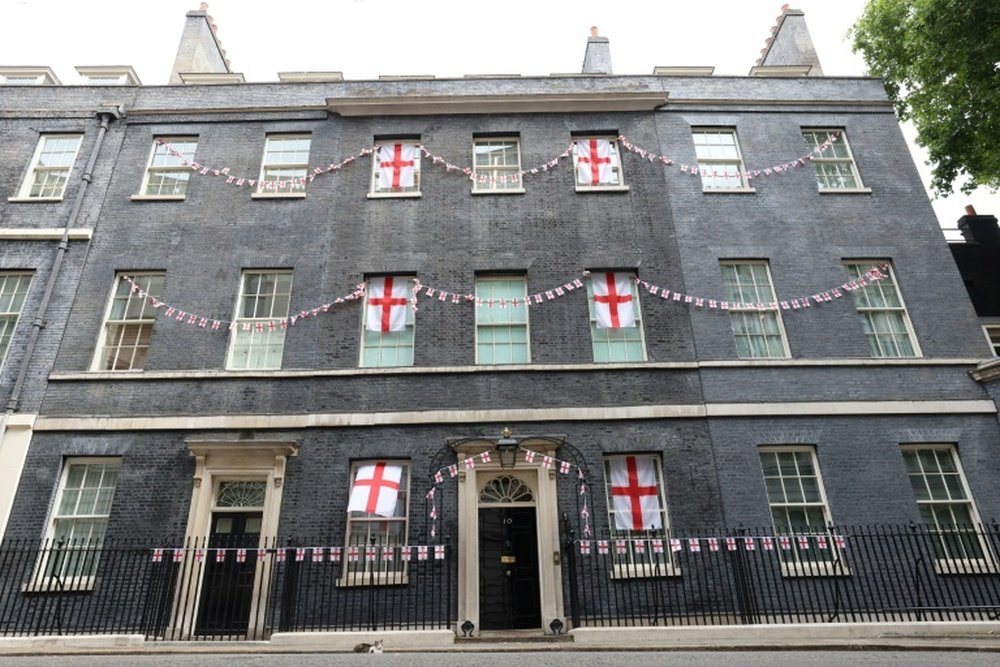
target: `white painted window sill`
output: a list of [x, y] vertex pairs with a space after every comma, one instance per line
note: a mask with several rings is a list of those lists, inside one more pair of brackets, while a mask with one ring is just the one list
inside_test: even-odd
[[871, 194], [872, 192], [871, 188], [821, 188], [818, 190], [820, 194]]
[[305, 192], [286, 193], [277, 193], [253, 192], [251, 195], [251, 199], [264, 199], [268, 200], [281, 199], [303, 199], [307, 196]]
[[185, 195], [147, 195], [138, 194], [130, 196], [130, 201], [183, 201], [187, 198]]
[[575, 189], [577, 193], [621, 193], [630, 191], [630, 187], [626, 185], [598, 186], [588, 186], [576, 185]]
[[523, 194], [527, 191], [523, 188], [499, 189], [484, 189], [480, 190], [474, 189], [471, 192], [472, 195], [500, 195]]
[[401, 199], [410, 198], [412, 199], [421, 198], [422, 193], [418, 191], [416, 192], [370, 192], [366, 195], [368, 199]]
[[63, 197], [9, 197], [6, 201], [13, 203], [26, 203], [59, 202], [63, 201]]
[[702, 192], [705, 194], [752, 194], [756, 193], [756, 188], [703, 188]]

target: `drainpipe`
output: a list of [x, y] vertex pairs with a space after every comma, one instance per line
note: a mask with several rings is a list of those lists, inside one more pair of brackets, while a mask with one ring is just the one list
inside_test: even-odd
[[[47, 308], [59, 276], [64, 257], [69, 247], [69, 233], [79, 217], [85, 195], [92, 180], [92, 174], [110, 122], [124, 116], [124, 109], [117, 105], [108, 105], [97, 113], [99, 124], [98, 133], [81, 178], [82, 184], [74, 202], [71, 212], [64, 225], [63, 232], [57, 247], [55, 257], [42, 298], [33, 321], [24, 355], [10, 397], [0, 418], [0, 444], [3, 441], [9, 419], [17, 410], [21, 399], [21, 395], [36, 345], [42, 331], [45, 327], [45, 319]], [[8, 516], [1, 516], [0, 521], [0, 536], [2, 536]]]

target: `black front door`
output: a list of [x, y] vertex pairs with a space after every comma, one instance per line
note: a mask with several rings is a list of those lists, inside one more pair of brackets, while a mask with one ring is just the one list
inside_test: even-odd
[[480, 563], [479, 568], [480, 598], [480, 625], [482, 630], [541, 628], [541, 623], [536, 521], [536, 512], [534, 507], [512, 507], [508, 508], [485, 508], [479, 510]]
[[[204, 572], [197, 626], [197, 634], [242, 634], [248, 630], [262, 517], [262, 512], [213, 513], [207, 553], [204, 562]], [[219, 549], [224, 549], [222, 560], [218, 557]], [[246, 553], [240, 554], [239, 549], [244, 549]]]

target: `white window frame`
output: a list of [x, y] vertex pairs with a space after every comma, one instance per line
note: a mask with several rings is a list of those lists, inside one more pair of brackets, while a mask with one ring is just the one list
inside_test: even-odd
[[[78, 156], [83, 137], [83, 133], [45, 133], [40, 136], [28, 170], [23, 180], [18, 195], [10, 200], [15, 201], [62, 201], [64, 197], [74, 165]], [[76, 139], [77, 143], [69, 164], [55, 167], [46, 167], [39, 164], [47, 142], [51, 140], [63, 140], [65, 139]], [[65, 171], [65, 177], [58, 195], [31, 195], [32, 189], [40, 175]]]
[[[917, 453], [915, 459], [920, 465], [920, 472], [915, 474], [921, 476], [930, 496], [930, 487], [927, 483], [927, 474], [919, 455], [920, 451], [934, 451], [936, 461], [940, 452], [946, 452], [956, 471], [952, 474], [957, 476], [963, 497], [942, 499], [921, 499], [915, 495], [915, 501], [920, 510], [923, 524], [935, 540], [943, 535], [967, 532], [959, 528], [941, 527], [935, 515], [933, 525], [923, 515], [924, 507], [943, 506], [964, 506], [972, 521], [973, 538], [967, 538], [976, 542], [983, 556], [978, 558], [935, 558], [935, 569], [940, 574], [968, 574], [993, 573], [997, 571], [997, 562], [989, 543], [982, 535], [983, 524], [965, 475], [957, 449], [953, 443], [908, 443], [901, 446], [901, 453]], [[914, 488], [914, 474], [905, 463], [904, 455], [904, 468], [912, 488]], [[946, 543], [942, 540], [937, 547], [944, 551]], [[931, 475], [937, 474], [944, 475], [949, 473], [930, 471]], [[944, 488], [950, 496], [952, 492], [945, 483]]]
[[[853, 192], [870, 193], [870, 189], [864, 186], [845, 132], [843, 128], [825, 128], [803, 127], [801, 131], [805, 144], [813, 151], [831, 136], [836, 135], [836, 139], [831, 148], [841, 144], [847, 152], [847, 157], [832, 156], [830, 148], [821, 153], [813, 152], [810, 157], [819, 193], [849, 193]], [[839, 187], [829, 185], [829, 178], [821, 172], [823, 165], [848, 165], [855, 185]], [[807, 134], [813, 135], [811, 140], [806, 138]], [[821, 140], [820, 135], [825, 135]]]
[[48, 67], [0, 67], [0, 85], [21, 86], [62, 85], [56, 76], [52, 69]]
[[[402, 559], [397, 547], [409, 545], [409, 534], [410, 484], [412, 465], [410, 459], [372, 458], [350, 461], [348, 499], [353, 490], [358, 468], [363, 465], [380, 462], [402, 466], [403, 472], [399, 493], [402, 497], [397, 496], [397, 510], [402, 502], [402, 516], [389, 518], [357, 512], [347, 512], [344, 547], [341, 557], [343, 561], [338, 585], [346, 587], [370, 585], [374, 579], [375, 585], [395, 585], [408, 583], [408, 562]], [[372, 573], [371, 563], [365, 558], [365, 547], [370, 546], [371, 524], [386, 523], [386, 536], [392, 532], [388, 530], [388, 523], [402, 523], [401, 541], [389, 545], [395, 547], [394, 558], [400, 559], [390, 563], [383, 560], [381, 550], [385, 543], [377, 541], [375, 547], [376, 551], [374, 564], [379, 568]], [[359, 547], [359, 557], [357, 562], [348, 562], [348, 549], [351, 545]], [[355, 526], [362, 524], [366, 526], [363, 532], [365, 541], [352, 542], [352, 537], [357, 535]], [[415, 549], [411, 558], [416, 559]]]
[[[476, 276], [475, 287], [477, 300], [475, 308], [475, 364], [487, 364], [480, 360], [480, 335], [482, 329], [523, 327], [525, 334], [525, 345], [527, 358], [524, 362], [516, 361], [501, 362], [491, 361], [488, 365], [523, 364], [531, 364], [531, 351], [529, 307], [525, 304], [527, 297], [527, 279], [526, 275], [508, 274], [484, 274]], [[498, 304], [493, 304], [492, 309], [498, 312], [511, 313], [518, 310], [523, 316], [523, 322], [483, 322], [480, 318], [481, 309], [490, 308], [487, 304], [479, 304], [478, 299], [482, 298], [480, 287], [487, 283], [519, 280], [525, 291], [517, 296], [525, 302], [519, 303], [516, 307], [506, 304], [503, 308]]]
[[[695, 168], [699, 170], [699, 175], [701, 179], [703, 192], [754, 192], [747, 179], [746, 172], [736, 128], [732, 127], [692, 127], [691, 132], [697, 161]], [[698, 143], [698, 137], [709, 135], [728, 135], [732, 137], [732, 144], [736, 153], [736, 157], [702, 157], [698, 155], [698, 147], [713, 145], [709, 143]], [[711, 172], [719, 167], [736, 167], [736, 174], [721, 177], [710, 174], [704, 176], [700, 173], [702, 169]], [[739, 185], [713, 185], [719, 179], [730, 180], [734, 177], [738, 178]]]
[[[624, 192], [629, 190], [629, 186], [625, 183], [619, 142], [616, 135], [597, 135], [579, 135], [573, 136], [573, 148], [572, 152], [574, 172], [575, 191], [580, 192]], [[610, 150], [611, 168], [616, 177], [616, 182], [612, 183], [595, 185], [588, 183], [581, 183], [579, 179], [578, 162], [578, 142], [586, 142], [594, 139], [610, 141]]]
[[[836, 564], [839, 559], [839, 549], [829, 533], [832, 520], [816, 448], [810, 445], [768, 445], [757, 448], [766, 499], [774, 530], [777, 535], [793, 537], [791, 549], [785, 550], [775, 545], [780, 560], [782, 575], [787, 577], [806, 576], [836, 576], [850, 574], [845, 566]], [[792, 454], [797, 473], [791, 478], [796, 479], [803, 497], [801, 501], [787, 500], [787, 489], [782, 481], [788, 478], [780, 473], [781, 464], [778, 460], [779, 472], [777, 477], [768, 477], [764, 465], [764, 455]], [[778, 526], [774, 518], [775, 510], [783, 510], [786, 514], [785, 524], [791, 525], [786, 512], [798, 508], [809, 510], [819, 510], [822, 514], [824, 524], [807, 533]], [[806, 500], [804, 487], [801, 481], [804, 477], [799, 469], [798, 454], [805, 454], [809, 456], [820, 500]], [[797, 538], [801, 536], [810, 538], [808, 555], [827, 556], [821, 560], [802, 560]], [[784, 501], [772, 500], [768, 486], [768, 479], [777, 479], [781, 485]], [[820, 536], [828, 538], [826, 551], [819, 549], [814, 538]]]
[[[167, 144], [175, 151], [182, 153], [189, 163], [194, 161], [199, 137], [195, 135], [175, 135], [171, 136], [160, 136], [154, 137], [139, 193], [130, 198], [136, 200], [183, 201], [186, 197], [187, 187], [190, 181], [191, 167], [183, 165], [180, 158], [176, 158], [168, 151]], [[184, 184], [182, 192], [169, 194], [148, 192], [151, 177], [155, 174], [183, 174], [184, 178], [180, 179]], [[182, 142], [194, 145], [190, 152], [185, 152], [177, 147]], [[166, 156], [168, 164], [154, 165], [156, 158]]]
[[[756, 318], [762, 328], [766, 326], [764, 323], [766, 318], [773, 317], [781, 343], [781, 354], [754, 355], [754, 345], [749, 345], [750, 355], [741, 355], [739, 345], [736, 345], [737, 356], [742, 359], [778, 359], [790, 357], [789, 345], [780, 310], [776, 307], [771, 307], [776, 301], [769, 261], [765, 260], [720, 260], [720, 268], [723, 272], [723, 280], [725, 297], [729, 302], [729, 310], [731, 326], [735, 342], [741, 335], [749, 339], [769, 336], [766, 332], [749, 331], [745, 334], [738, 333], [738, 322]], [[757, 297], [751, 302], [733, 301], [725, 283], [725, 266], [740, 266], [763, 267], [767, 280], [766, 284], [754, 282], [751, 286], [738, 285], [739, 291], [744, 292], [749, 289]], [[762, 312], [757, 306], [762, 302], [767, 308]]]
[[[93, 590], [108, 522], [121, 474], [122, 457], [67, 457], [63, 461], [59, 480], [47, 524], [45, 539], [46, 549], [41, 555], [31, 579], [24, 587], [26, 591], [49, 592], [72, 592]], [[65, 495], [71, 468], [75, 466], [107, 466], [117, 464], [115, 484], [106, 514], [60, 514], [60, 508]], [[73, 549], [73, 541], [61, 550], [57, 548], [59, 531], [57, 527], [60, 521], [72, 522], [104, 520], [104, 526], [97, 538], [89, 538], [82, 548]], [[62, 577], [53, 576], [49, 571], [53, 558], [61, 559], [52, 565], [61, 568], [70, 562], [92, 570], [88, 573]], [[73, 554], [83, 554], [84, 563], [79, 562], [81, 557]]]
[[[609, 537], [609, 557], [613, 557], [612, 579], [680, 576], [681, 572], [669, 542], [671, 533], [669, 511], [666, 500], [665, 483], [661, 454], [646, 452], [603, 453], [602, 464], [604, 476], [604, 497], [607, 513]], [[652, 460], [654, 464], [661, 512], [661, 529], [644, 531], [622, 530], [616, 527], [611, 488], [610, 462], [614, 459], [620, 459], [627, 456]], [[663, 554], [654, 553], [649, 540], [663, 539]], [[626, 540], [628, 544], [627, 553], [623, 555], [617, 553], [616, 540]], [[635, 554], [635, 540], [644, 540], [644, 553]], [[619, 562], [623, 557], [626, 562]]]
[[1000, 357], [1000, 324], [984, 324], [982, 327], [985, 337], [994, 357]]
[[419, 139], [388, 139], [378, 139], [377, 143], [384, 146], [398, 144], [411, 145], [416, 147], [414, 159], [414, 183], [413, 187], [393, 189], [390, 185], [388, 188], [379, 188], [379, 151], [373, 151], [371, 180], [368, 198], [372, 199], [381, 198], [421, 198], [421, 175], [422, 167], [420, 145]]
[[103, 86], [137, 86], [141, 84], [133, 68], [128, 66], [76, 66], [76, 70], [81, 77], [84, 85]]
[[[520, 140], [519, 136], [498, 136], [494, 137], [474, 137], [473, 141], [472, 194], [519, 194], [525, 192], [521, 170], [521, 161]], [[488, 146], [492, 144], [513, 144], [517, 155], [516, 165], [498, 164], [481, 165], [477, 164], [477, 148], [481, 146]], [[495, 177], [501, 174], [507, 179], [512, 174], [517, 174], [517, 181], [513, 184], [508, 180], [499, 183], [495, 181], [491, 183], [488, 177], [482, 184], [479, 179], [480, 176]]]
[[[239, 288], [234, 309], [233, 321], [235, 325], [232, 330], [227, 350], [226, 370], [241, 371], [280, 370], [281, 360], [274, 366], [251, 366], [239, 367], [234, 365], [238, 342], [242, 344], [240, 340], [243, 333], [250, 333], [248, 361], [253, 358], [253, 346], [263, 344], [254, 340], [260, 335], [265, 345], [269, 345], [271, 336], [279, 337], [283, 356], [283, 351], [286, 329], [278, 326], [271, 332], [269, 323], [287, 317], [290, 307], [293, 284], [293, 272], [289, 269], [244, 269], [241, 273]], [[241, 316], [247, 278], [253, 275], [287, 275], [289, 279], [288, 303], [283, 313], [272, 311], [268, 316], [245, 317]], [[259, 322], [265, 329], [261, 333], [255, 329]], [[243, 327], [245, 323], [251, 325], [249, 331], [244, 331]]]
[[0, 288], [7, 288], [8, 282], [16, 278], [18, 289], [21, 285], [21, 281], [26, 279], [27, 283], [23, 293], [23, 297], [16, 310], [12, 308], [16, 292], [11, 292], [11, 303], [7, 306], [2, 306], [4, 301], [0, 300], [0, 307], [7, 308], [0, 311], [0, 369], [2, 369], [14, 337], [19, 320], [30, 289], [33, 273], [29, 271], [0, 271]]
[[[596, 313], [594, 305], [593, 284], [591, 279], [585, 281], [587, 293], [587, 298], [592, 346], [592, 363], [638, 363], [647, 361], [648, 355], [646, 347], [639, 291], [634, 281], [629, 282], [634, 304], [636, 327], [638, 331], [642, 354], [642, 359], [631, 359], [598, 361], [596, 353], [598, 344], [608, 346], [609, 350], [613, 349], [612, 345], [615, 341], [606, 336], [611, 335], [624, 336], [631, 328], [613, 329], [599, 329], [596, 324]], [[627, 273], [634, 278], [635, 273], [628, 271], [612, 271], [616, 273]], [[624, 332], [620, 334], [602, 334], [599, 332], [614, 332], [616, 331]], [[605, 340], [598, 340], [597, 335], [605, 336]], [[592, 269], [591, 272], [608, 272]]]
[[[368, 313], [368, 304], [369, 294], [366, 293], [362, 310], [361, 323], [361, 331], [359, 339], [359, 368], [396, 368], [413, 366], [415, 362], [416, 341], [415, 336], [415, 318], [413, 309], [408, 303], [406, 307], [406, 332], [368, 332], [365, 326]], [[381, 363], [374, 365], [365, 365], [365, 350], [376, 347], [380, 350], [384, 348], [401, 348], [407, 346], [399, 345], [382, 345], [381, 341], [388, 337], [398, 336], [401, 333], [408, 333], [412, 341], [409, 346], [411, 350], [410, 355], [412, 361], [408, 364], [396, 364], [386, 365]], [[394, 280], [398, 279], [406, 281], [407, 287], [407, 296], [411, 295], [414, 286], [415, 276], [403, 274], [391, 274]], [[366, 336], [370, 337], [379, 335], [380, 344], [376, 346], [366, 344]]]
[[[302, 198], [306, 196], [306, 187], [297, 182], [289, 183], [284, 190], [267, 189], [264, 183], [271, 182], [289, 181], [293, 178], [308, 178], [309, 172], [309, 156], [307, 155], [304, 162], [268, 162], [269, 147], [272, 141], [292, 141], [305, 140], [309, 141], [309, 153], [311, 153], [311, 132], [298, 132], [296, 133], [268, 133], [265, 138], [265, 143], [257, 185], [252, 194], [252, 198]], [[293, 170], [297, 172], [301, 172], [300, 176], [288, 176], [284, 178], [269, 180], [264, 177], [269, 170]]]
[[[849, 280], [856, 280], [873, 267], [887, 267], [887, 278], [879, 281], [867, 280], [867, 285], [851, 291], [852, 298], [862, 326], [862, 330], [873, 358], [918, 358], [923, 356], [916, 336], [891, 263], [885, 260], [850, 259], [843, 262]], [[901, 314], [904, 332], [874, 332], [874, 314], [888, 312]], [[885, 354], [881, 339], [887, 335], [901, 335], [905, 333], [913, 351], [913, 355], [903, 354]], [[899, 306], [869, 306], [863, 305], [862, 299], [867, 300], [871, 290], [878, 290], [880, 294], [885, 292], [887, 285], [893, 289]], [[865, 332], [866, 327], [872, 329], [873, 333]], [[872, 347], [873, 335], [875, 347]], [[893, 345], [898, 349], [898, 343]]]
[[[105, 310], [91, 367], [91, 371], [112, 372], [141, 372], [148, 354], [149, 346], [136, 367], [136, 356], [139, 345], [123, 345], [121, 339], [115, 344], [109, 345], [109, 332], [112, 327], [136, 326], [149, 328], [149, 337], [151, 338], [157, 312], [149, 301], [150, 297], [159, 299], [162, 295], [151, 290], [149, 278], [158, 277], [165, 280], [165, 272], [157, 271], [145, 271], [141, 272], [120, 272], [116, 273]], [[119, 290], [124, 288], [126, 301], [124, 312], [126, 316], [133, 302], [141, 302], [139, 317], [133, 318], [124, 317], [112, 320], [111, 316]], [[113, 357], [118, 360], [121, 350], [131, 348], [133, 353], [128, 368], [108, 368], [105, 363], [106, 353], [112, 348], [120, 351]], [[124, 278], [125, 274], [129, 276], [149, 295], [141, 299], [137, 293], [131, 291], [131, 286]]]

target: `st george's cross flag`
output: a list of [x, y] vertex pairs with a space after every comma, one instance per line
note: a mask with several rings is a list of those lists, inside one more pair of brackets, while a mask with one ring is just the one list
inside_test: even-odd
[[366, 329], [375, 332], [392, 332], [406, 330], [406, 310], [408, 302], [407, 295], [408, 283], [405, 278], [396, 276], [383, 276], [369, 279], [366, 320]]
[[361, 512], [386, 517], [394, 516], [402, 478], [402, 467], [384, 462], [362, 464], [358, 469], [351, 492], [348, 508], [348, 512]]
[[380, 147], [377, 154], [378, 166], [378, 190], [395, 190], [413, 187], [415, 182], [417, 148], [415, 144], [395, 143]]
[[594, 306], [597, 327], [603, 329], [629, 328], [636, 326], [635, 313], [631, 284], [630, 275], [625, 273], [600, 272], [592, 274], [592, 283]]
[[588, 185], [592, 186], [617, 183], [612, 164], [611, 149], [611, 142], [606, 139], [586, 139], [577, 142], [576, 146], [577, 168], [577, 182], [581, 185]]
[[662, 518], [655, 466], [652, 458], [629, 455], [614, 458], [609, 461], [612, 499], [616, 528], [622, 530], [645, 530], [662, 528]]

